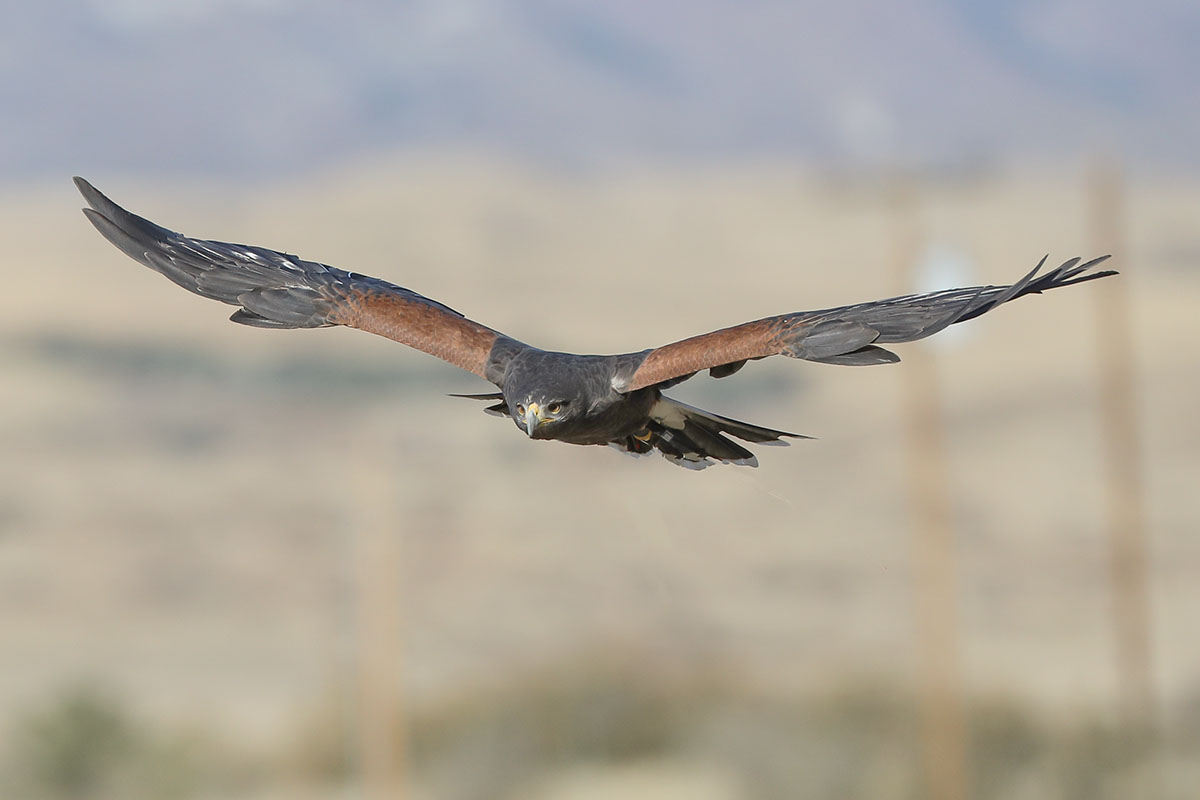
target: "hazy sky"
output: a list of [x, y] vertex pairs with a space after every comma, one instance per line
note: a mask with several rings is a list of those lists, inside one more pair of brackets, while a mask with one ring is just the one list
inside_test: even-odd
[[995, 2], [984, 0], [911, 0], [905, 3], [699, 0], [667, 2], [556, 0], [359, 0], [349, 3], [272, 0], [67, 0], [52, 4], [9, 4], [0, 33], [0, 177], [31, 176], [104, 168], [148, 172], [283, 173], [404, 147], [465, 146], [583, 165], [619, 160], [782, 156], [834, 164], [950, 163], [1030, 157], [1069, 158], [1093, 149], [1111, 150], [1143, 163], [1200, 165], [1193, 142], [1200, 141], [1200, 7], [1191, 0]]

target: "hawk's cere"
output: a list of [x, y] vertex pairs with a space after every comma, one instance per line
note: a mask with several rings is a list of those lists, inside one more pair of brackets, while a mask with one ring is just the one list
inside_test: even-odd
[[880, 345], [916, 340], [982, 314], [1016, 297], [1116, 274], [1112, 271], [1087, 272], [1108, 256], [1081, 263], [1078, 257], [1040, 275], [1044, 262], [1011, 286], [986, 286], [917, 294], [823, 310], [797, 312], [757, 320], [640, 352], [605, 356], [546, 351], [520, 342], [469, 319], [445, 305], [387, 282], [259, 247], [188, 238], [121, 209], [82, 178], [74, 180], [90, 207], [83, 211], [103, 236], [126, 254], [194, 293], [238, 307], [229, 319], [245, 325], [267, 328], [304, 328], [343, 325], [379, 334], [430, 354], [487, 379], [500, 391], [466, 396], [495, 402], [486, 411], [511, 418], [528, 437], [588, 445], [607, 444], [636, 455], [658, 450], [669, 462], [699, 470], [717, 461], [757, 467], [756, 456], [728, 436], [752, 443], [785, 444], [784, 437], [805, 438], [712, 414], [668, 398], [662, 391], [706, 369], [717, 379], [734, 374], [749, 360], [778, 355], [832, 364], [867, 365], [897, 362], [900, 358]]

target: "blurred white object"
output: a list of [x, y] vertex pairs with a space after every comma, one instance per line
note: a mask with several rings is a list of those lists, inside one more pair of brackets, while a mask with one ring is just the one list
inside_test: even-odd
[[[963, 251], [947, 243], [934, 241], [927, 245], [919, 258], [913, 273], [913, 284], [910, 290], [915, 293], [932, 292], [956, 287], [977, 285], [975, 262]], [[947, 350], [958, 346], [969, 339], [974, 334], [969, 325], [953, 325], [939, 333], [938, 337], [929, 340], [924, 344], [936, 350]]]

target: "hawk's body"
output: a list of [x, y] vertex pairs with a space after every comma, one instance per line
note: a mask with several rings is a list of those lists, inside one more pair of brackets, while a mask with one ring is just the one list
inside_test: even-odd
[[497, 401], [486, 410], [510, 418], [531, 437], [585, 445], [608, 444], [636, 455], [656, 450], [676, 464], [699, 469], [718, 461], [756, 466], [754, 455], [727, 435], [753, 443], [782, 444], [789, 434], [714, 415], [667, 398], [661, 392], [707, 368], [715, 378], [733, 374], [749, 360], [779, 355], [832, 364], [864, 365], [896, 362], [899, 357], [879, 345], [915, 340], [984, 313], [1016, 297], [1115, 274], [1110, 271], [1084, 273], [1107, 257], [1080, 264], [1077, 258], [1039, 276], [1040, 265], [1014, 285], [957, 289], [765, 318], [636, 353], [607, 356], [560, 353], [531, 347], [467, 318], [447, 306], [393, 284], [264, 248], [188, 238], [123, 210], [82, 179], [74, 179], [90, 207], [84, 211], [99, 231], [123, 252], [194, 293], [239, 307], [229, 319], [254, 327], [299, 328], [345, 325], [382, 335], [438, 357], [491, 381], [500, 391], [471, 397]]

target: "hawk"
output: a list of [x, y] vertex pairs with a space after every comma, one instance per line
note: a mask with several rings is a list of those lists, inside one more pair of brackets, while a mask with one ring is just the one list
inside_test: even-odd
[[674, 464], [698, 470], [717, 462], [757, 467], [755, 454], [729, 437], [755, 444], [787, 444], [786, 438], [807, 438], [710, 413], [664, 396], [663, 391], [707, 369], [714, 379], [733, 375], [749, 361], [777, 355], [829, 364], [870, 365], [898, 362], [898, 356], [881, 346], [917, 340], [987, 312], [1017, 297], [1113, 275], [1113, 271], [1089, 271], [1108, 255], [1081, 264], [1078, 257], [1042, 274], [1045, 259], [1013, 285], [964, 288], [910, 295], [816, 311], [801, 311], [756, 320], [638, 352], [613, 355], [585, 355], [544, 350], [521, 342], [470, 319], [446, 305], [391, 283], [261, 247], [189, 238], [124, 210], [80, 177], [74, 180], [89, 207], [82, 211], [103, 236], [124, 253], [191, 292], [238, 307], [229, 319], [253, 327], [282, 329], [345, 326], [381, 335], [439, 358], [492, 382], [498, 392], [458, 396], [490, 401], [487, 412], [510, 419], [531, 439], [550, 439], [580, 445], [609, 445], [637, 456], [656, 451]]

